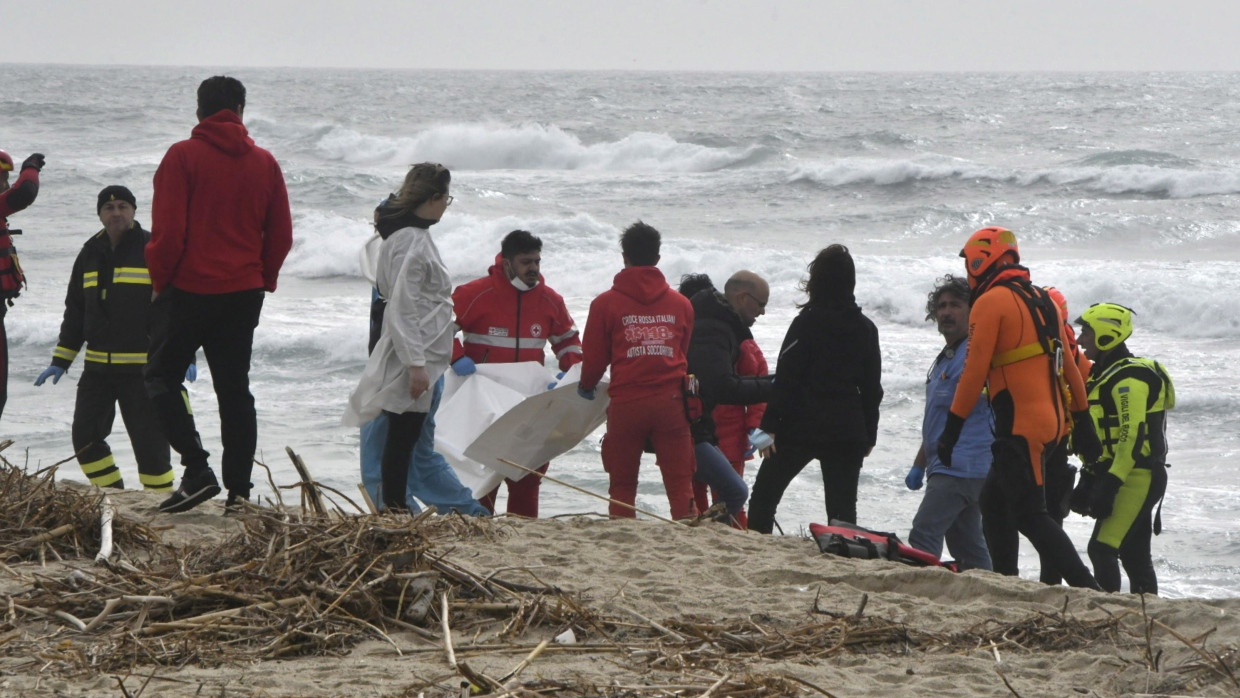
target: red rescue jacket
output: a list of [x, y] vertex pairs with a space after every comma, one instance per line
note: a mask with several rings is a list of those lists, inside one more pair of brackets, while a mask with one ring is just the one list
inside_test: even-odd
[[694, 313], [690, 300], [669, 287], [661, 271], [653, 266], [626, 267], [614, 277], [613, 287], [596, 298], [591, 304], [583, 341], [584, 361], [580, 384], [583, 389], [594, 389], [609, 364], [611, 368], [609, 395], [613, 403], [631, 401], [666, 392], [680, 392], [687, 372], [687, 353], [694, 321]]
[[538, 285], [527, 291], [520, 291], [514, 287], [503, 271], [501, 256], [497, 254], [495, 264], [490, 267], [488, 276], [457, 286], [452, 295], [457, 326], [462, 338], [455, 340], [452, 361], [467, 356], [477, 363], [511, 363], [527, 361], [543, 362], [548, 344], [555, 354], [560, 370], [566, 370], [582, 360], [581, 343], [577, 329], [561, 296], [546, 285], [541, 276]]

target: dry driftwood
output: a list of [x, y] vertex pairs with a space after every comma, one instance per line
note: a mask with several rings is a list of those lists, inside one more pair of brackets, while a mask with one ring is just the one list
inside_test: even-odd
[[[60, 556], [87, 562], [65, 576], [42, 575], [23, 591], [0, 599], [8, 613], [0, 627], [0, 653], [12, 671], [24, 665], [63, 675], [157, 673], [161, 667], [202, 666], [304, 655], [336, 656], [369, 637], [388, 643], [398, 654], [445, 654], [452, 680], [441, 677], [410, 685], [405, 695], [460, 695], [462, 679], [473, 695], [518, 696], [549, 695], [583, 696], [682, 695], [712, 696], [831, 695], [825, 688], [786, 674], [755, 670], [774, 660], [806, 662], [847, 654], [959, 653], [1056, 651], [1100, 643], [1139, 654], [1151, 627], [1136, 612], [1079, 618], [1066, 613], [1035, 613], [1014, 622], [989, 621], [951, 633], [933, 633], [865, 613], [866, 596], [855, 610], [829, 611], [815, 605], [799, 619], [673, 617], [654, 619], [630, 610], [618, 616], [601, 613], [576, 591], [506, 579], [510, 569], [477, 571], [453, 557], [450, 543], [475, 536], [499, 541], [513, 524], [503, 519], [470, 519], [455, 515], [319, 515], [326, 507], [296, 510], [252, 508], [241, 518], [241, 532], [221, 546], [176, 548], [161, 544], [153, 531], [118, 514], [113, 519], [116, 544], [131, 553], [101, 566], [91, 566], [93, 545], [100, 535], [101, 498], [56, 488], [48, 476], [29, 476], [9, 466], [0, 470], [0, 511], [1, 523], [27, 541], [68, 525], [71, 531], [30, 544], [0, 546], [9, 563], [32, 564], [35, 549], [54, 547]], [[632, 680], [599, 684], [529, 669], [550, 654], [582, 652], [610, 656], [613, 664], [631, 669]], [[1237, 652], [1206, 650], [1203, 638], [1181, 638], [1191, 659], [1162, 674], [1179, 678], [1181, 686], [1232, 682]], [[489, 676], [469, 663], [481, 655], [513, 654], [513, 665], [505, 675]], [[571, 630], [577, 644], [557, 644], [551, 639]]]

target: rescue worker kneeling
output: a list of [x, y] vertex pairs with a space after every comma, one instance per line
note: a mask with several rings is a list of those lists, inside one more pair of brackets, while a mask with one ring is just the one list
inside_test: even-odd
[[1099, 585], [1108, 592], [1120, 591], [1120, 562], [1129, 578], [1131, 592], [1157, 594], [1157, 580], [1151, 559], [1151, 533], [1161, 532], [1160, 516], [1151, 516], [1155, 506], [1162, 500], [1167, 482], [1165, 415], [1175, 404], [1174, 387], [1164, 367], [1155, 360], [1135, 357], [1125, 344], [1132, 331], [1132, 310], [1114, 303], [1101, 303], [1091, 306], [1075, 322], [1083, 326], [1079, 341], [1087, 357], [1095, 362], [1088, 384], [1091, 423], [1103, 447], [1103, 453], [1096, 463], [1087, 463], [1072, 499], [1072, 510], [1097, 519], [1087, 550]]

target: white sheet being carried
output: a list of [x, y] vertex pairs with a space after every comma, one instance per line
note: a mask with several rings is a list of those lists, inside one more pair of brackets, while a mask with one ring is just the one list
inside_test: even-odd
[[479, 364], [477, 372], [461, 378], [451, 371], [446, 373], [444, 394], [436, 417], [436, 448], [452, 466], [462, 483], [471, 489], [475, 497], [481, 497], [496, 487], [505, 477], [520, 479], [529, 473], [499, 461], [505, 459], [530, 468], [536, 468], [571, 449], [606, 420], [606, 382], [600, 382], [595, 401], [586, 401], [576, 394], [576, 386], [580, 376], [580, 364], [570, 369], [554, 390], [548, 391], [546, 386], [555, 380], [555, 374], [534, 361], [510, 364]]

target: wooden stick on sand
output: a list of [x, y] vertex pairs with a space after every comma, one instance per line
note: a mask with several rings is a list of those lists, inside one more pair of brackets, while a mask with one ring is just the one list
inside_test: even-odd
[[664, 522], [674, 524], [679, 524], [679, 522], [639, 508], [633, 505], [603, 496], [585, 489], [550, 476], [533, 469], [528, 468], [507, 459], [499, 458], [498, 460], [503, 463], [539, 477], [546, 481], [550, 481], [570, 488], [581, 493], [630, 509], [637, 513], [643, 514]]

